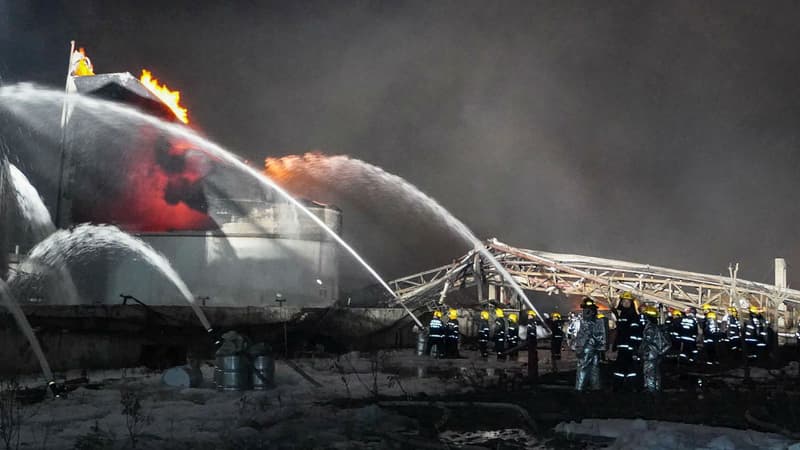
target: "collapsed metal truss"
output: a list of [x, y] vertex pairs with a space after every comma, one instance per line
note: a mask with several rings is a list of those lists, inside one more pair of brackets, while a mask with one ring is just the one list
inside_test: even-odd
[[[786, 302], [800, 304], [800, 291], [783, 287], [737, 279], [735, 270], [731, 268], [729, 277], [704, 274], [602, 258], [544, 252], [512, 247], [495, 239], [484, 241], [485, 247], [524, 290], [585, 296], [606, 300], [617, 298], [622, 291], [630, 291], [643, 301], [657, 303], [681, 309], [709, 304], [717, 310], [733, 305], [742, 308], [756, 304], [772, 314], [783, 313]], [[477, 285], [478, 303], [484, 303], [483, 286], [503, 286], [503, 280], [493, 264], [481, 257], [475, 249], [451, 264], [391, 281], [390, 286], [406, 306], [434, 308], [444, 303], [447, 293], [454, 289]]]

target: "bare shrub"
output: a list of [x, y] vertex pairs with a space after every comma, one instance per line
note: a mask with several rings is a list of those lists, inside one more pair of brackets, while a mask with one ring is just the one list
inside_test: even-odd
[[23, 419], [22, 412], [22, 407], [19, 397], [19, 392], [20, 388], [16, 380], [4, 380], [0, 382], [0, 438], [5, 446], [5, 450], [19, 449], [20, 443], [20, 431]]
[[125, 417], [126, 427], [132, 448], [135, 448], [138, 441], [144, 428], [152, 422], [152, 417], [144, 413], [139, 395], [135, 392], [131, 391], [123, 391], [121, 394], [121, 404], [123, 408], [122, 413]]

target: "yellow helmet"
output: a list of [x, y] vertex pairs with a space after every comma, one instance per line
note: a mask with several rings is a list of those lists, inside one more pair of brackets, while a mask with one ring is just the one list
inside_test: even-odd
[[735, 317], [738, 315], [738, 311], [736, 307], [732, 306], [731, 305], [728, 309], [729, 314]]
[[651, 305], [645, 305], [642, 311], [646, 316], [655, 317], [659, 316], [658, 315], [658, 310], [655, 306]]
[[433, 316], [437, 318], [441, 318], [443, 314], [442, 313], [441, 311], [437, 310], [435, 312], [434, 310]]
[[536, 312], [533, 310], [528, 310], [527, 313], [527, 315], [529, 318], [536, 317]]
[[489, 312], [487, 311], [481, 311], [480, 314], [481, 319], [488, 320], [489, 318]]
[[714, 311], [710, 311], [706, 313], [706, 318], [709, 319], [716, 320], [716, 314]]
[[682, 312], [679, 310], [678, 309], [674, 309], [672, 312], [673, 317], [678, 317], [682, 316]]
[[553, 320], [560, 320], [561, 318], [561, 314], [558, 312], [553, 312], [552, 316]]
[[604, 313], [600, 312], [599, 312], [596, 317], [599, 319], [605, 318], [605, 317]]
[[457, 311], [458, 310], [450, 308], [452, 309], [449, 309], [448, 314], [449, 319], [454, 320], [457, 318]]
[[627, 300], [633, 300], [634, 298], [633, 294], [629, 291], [625, 291], [620, 295], [620, 299]]
[[707, 312], [711, 310], [711, 305], [708, 303], [702, 305], [702, 308], [704, 312]]
[[513, 313], [510, 313], [509, 316], [509, 321], [516, 323], [518, 318], [517, 314]]
[[759, 313], [759, 308], [755, 305], [750, 305], [749, 310], [750, 313]]
[[495, 311], [495, 316], [499, 318], [505, 317], [504, 316], [504, 312], [502, 309], [498, 308]]

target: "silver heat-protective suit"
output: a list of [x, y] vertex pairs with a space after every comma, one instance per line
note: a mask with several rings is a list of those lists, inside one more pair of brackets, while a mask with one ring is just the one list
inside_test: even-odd
[[589, 309], [585, 309], [583, 314], [578, 331], [572, 346], [577, 358], [576, 386], [576, 390], [581, 391], [585, 390], [588, 384], [591, 390], [600, 390], [600, 383], [599, 363], [601, 353], [605, 351], [607, 340], [606, 330], [603, 321], [596, 318], [596, 312]]
[[645, 390], [651, 392], [656, 392], [661, 390], [661, 375], [660, 364], [663, 357], [669, 350], [671, 346], [670, 335], [655, 322], [648, 322], [644, 328], [642, 341], [639, 348], [639, 352], [643, 362], [643, 381]]

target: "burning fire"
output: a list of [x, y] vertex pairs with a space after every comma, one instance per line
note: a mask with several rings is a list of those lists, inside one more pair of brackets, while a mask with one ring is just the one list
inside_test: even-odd
[[94, 75], [93, 68], [92, 64], [89, 58], [87, 57], [83, 48], [79, 48], [73, 55], [73, 59], [77, 59], [77, 63], [75, 64], [74, 75], [77, 76], [90, 76]]
[[159, 85], [158, 80], [152, 77], [151, 72], [143, 68], [140, 79], [141, 83], [151, 92], [164, 102], [173, 112], [178, 119], [185, 124], [189, 124], [187, 109], [180, 106], [180, 91], [172, 91], [165, 85]]

